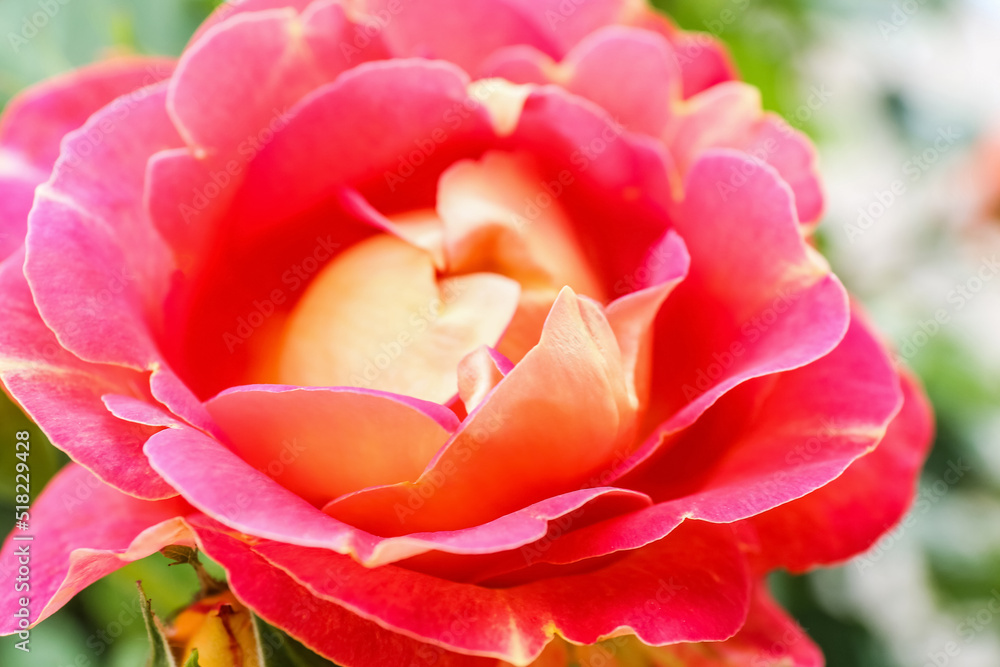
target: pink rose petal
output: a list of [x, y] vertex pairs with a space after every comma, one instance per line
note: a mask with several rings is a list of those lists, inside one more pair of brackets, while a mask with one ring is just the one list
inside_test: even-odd
[[[51, 615], [86, 586], [131, 562], [146, 557], [171, 544], [193, 545], [193, 539], [181, 517], [191, 511], [188, 505], [178, 500], [151, 502], [139, 500], [121, 493], [104, 484], [80, 466], [70, 464], [53, 478], [31, 507], [28, 531], [15, 530], [7, 539], [0, 554], [0, 577], [3, 581], [0, 603], [8, 611], [0, 622], [0, 634], [12, 634], [19, 629], [18, 620], [12, 613], [20, 608], [19, 597], [29, 597], [29, 621], [33, 625]], [[15, 589], [15, 578], [26, 548], [30, 554], [30, 592], [18, 593]], [[18, 541], [19, 537], [31, 536], [31, 541]]]

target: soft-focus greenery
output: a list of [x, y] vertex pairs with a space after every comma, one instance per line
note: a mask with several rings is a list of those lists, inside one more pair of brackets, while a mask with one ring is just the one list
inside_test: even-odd
[[194, 30], [216, 3], [211, 0], [162, 0], [155, 2], [144, 0], [62, 0], [57, 4], [59, 11], [25, 44], [11, 42], [10, 33], [31, 35], [31, 27], [23, 33], [25, 22], [40, 9], [37, 0], [4, 0], [0, 5], [0, 39], [0, 102], [4, 102], [23, 87], [44, 78], [117, 52], [138, 52], [156, 54], [178, 54]]
[[[967, 515], [1000, 517], [1000, 493], [995, 480], [980, 472], [984, 444], [969, 426], [1000, 405], [1000, 387], [996, 379], [982, 376], [974, 353], [948, 333], [937, 337], [911, 361], [927, 385], [937, 411], [940, 433], [923, 479], [928, 483], [941, 479], [951, 460], [971, 460], [973, 469], [915, 529], [930, 570], [929, 592], [937, 614], [979, 610], [1000, 582], [1000, 545], [995, 538], [972, 551], [939, 536], [949, 529], [950, 516]], [[3, 0], [0, 4], [0, 104], [31, 83], [115, 52], [176, 54], [213, 4], [210, 0], [69, 0], [39, 33], [15, 52], [6, 36], [38, 9], [36, 0]], [[726, 42], [743, 77], [761, 89], [765, 106], [792, 118], [808, 97], [811, 83], [803, 66], [806, 53], [830, 22], [847, 23], [868, 32], [893, 10], [893, 0], [662, 0], [658, 1], [684, 28], [713, 31]], [[32, 633], [32, 654], [27, 658], [7, 639], [0, 642], [0, 663], [5, 667], [134, 666], [144, 663], [147, 646], [134, 583], [140, 578], [159, 615], [168, 616], [185, 603], [199, 587], [188, 567], [168, 567], [168, 560], [159, 555], [130, 566], [92, 586]], [[850, 564], [841, 570], [803, 577], [773, 576], [774, 590], [826, 652], [830, 667], [912, 667], [898, 662], [880, 629], [854, 605], [833, 599], [851, 575]], [[0, 438], [10, 443], [16, 430], [32, 430], [31, 468], [33, 496], [67, 458], [44, 443], [43, 436], [8, 401], [0, 399]], [[885, 89], [876, 121], [895, 128], [904, 142], [916, 142], [918, 109], [894, 89]], [[849, 142], [864, 145], [864, 128], [858, 128], [855, 136], [830, 135], [822, 121], [812, 118], [794, 124], [816, 138], [822, 152]], [[13, 447], [4, 447], [0, 468], [0, 514], [12, 515]], [[953, 4], [927, 1], [921, 11], [947, 13]], [[108, 643], [103, 638], [121, 627], [121, 636]], [[843, 254], [833, 258], [835, 266], [852, 260]], [[862, 293], [872, 292], [868, 285], [848, 285]], [[732, 23], [718, 23], [723, 16], [734, 16]], [[998, 626], [987, 630], [1000, 636]], [[0, 522], [4, 534], [10, 523]]]

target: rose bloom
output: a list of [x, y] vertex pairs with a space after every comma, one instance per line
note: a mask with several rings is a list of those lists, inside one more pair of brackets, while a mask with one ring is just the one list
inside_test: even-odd
[[4, 612], [0, 627], [7, 634], [43, 620], [95, 579], [171, 544], [196, 546], [226, 569], [234, 598], [318, 653], [346, 667], [444, 665], [821, 665], [820, 651], [769, 596], [763, 578], [776, 567], [798, 572], [858, 555], [895, 524], [907, 508], [931, 435], [928, 405], [912, 377], [899, 370], [810, 241], [824, 205], [812, 148], [804, 136], [761, 108], [758, 92], [737, 80], [723, 48], [706, 36], [684, 33], [640, 2], [621, 0], [249, 0], [219, 9], [176, 61], [131, 59], [101, 64], [43, 83], [11, 102], [0, 128], [2, 227], [0, 374], [7, 392], [72, 460], [30, 508], [31, 591], [15, 592], [20, 542], [6, 542], [0, 601], [9, 612], [27, 596], [28, 621]]

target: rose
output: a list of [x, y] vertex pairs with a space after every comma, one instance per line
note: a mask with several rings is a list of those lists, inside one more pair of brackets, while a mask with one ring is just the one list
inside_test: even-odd
[[[622, 658], [818, 663], [817, 649], [768, 597], [760, 576], [779, 566], [798, 571], [848, 558], [875, 542], [904, 512], [929, 438], [928, 410], [914, 380], [899, 373], [807, 239], [823, 208], [811, 147], [801, 135], [760, 109], [755, 91], [737, 82], [715, 41], [678, 31], [648, 10], [615, 0], [541, 2], [245, 2], [218, 10], [176, 63], [131, 61], [89, 69], [29, 91], [7, 110], [1, 134], [6, 243], [0, 287], [9, 314], [0, 325], [0, 376], [7, 391], [73, 460], [33, 505], [31, 624], [39, 622], [94, 579], [170, 544], [197, 545], [227, 569], [233, 594], [247, 607], [343, 666], [517, 663], [565, 658], [568, 638], [594, 666]], [[9, 579], [16, 579], [18, 542], [7, 540], [2, 562]], [[19, 601], [13, 582], [1, 592], [7, 610]], [[9, 615], [0, 630], [20, 630]]]

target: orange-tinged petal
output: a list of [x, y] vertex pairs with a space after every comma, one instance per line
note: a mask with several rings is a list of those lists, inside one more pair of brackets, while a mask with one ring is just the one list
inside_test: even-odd
[[479, 270], [492, 270], [510, 275], [531, 284], [570, 286], [577, 292], [603, 301], [603, 288], [588, 263], [577, 240], [572, 223], [558, 201], [559, 183], [548, 183], [529, 156], [491, 151], [477, 161], [466, 160], [455, 164], [440, 179], [438, 193], [438, 211], [445, 225], [447, 259], [451, 274]]
[[446, 402], [458, 393], [456, 369], [461, 359], [481, 345], [493, 345], [502, 335], [514, 313], [520, 291], [516, 282], [500, 275], [472, 274], [437, 280], [431, 255], [394, 236], [380, 235], [360, 243], [339, 256], [318, 275], [291, 316], [280, 354], [278, 381], [282, 384], [318, 386], [356, 386], [401, 394], [435, 402]]
[[225, 392], [207, 402], [209, 412], [225, 433], [231, 449], [252, 466], [267, 473], [279, 483], [319, 507], [342, 495], [365, 488], [413, 479], [420, 474], [459, 424], [453, 413], [440, 405], [365, 390], [250, 386]]
[[512, 369], [513, 365], [508, 359], [492, 348], [483, 346], [464, 358], [459, 366], [459, 393], [467, 412], [471, 412], [486, 399], [489, 393]]
[[516, 363], [536, 344], [546, 317], [561, 288], [568, 285], [579, 293], [601, 301], [605, 299], [602, 283], [585, 256], [570, 219], [558, 200], [566, 185], [543, 176], [530, 156], [492, 151], [477, 161], [468, 160], [457, 163], [442, 175], [439, 183], [437, 208], [444, 225], [446, 260], [449, 272], [492, 271], [515, 278], [523, 285], [519, 310], [498, 349]]
[[538, 345], [497, 386], [489, 397], [465, 421], [462, 428], [417, 481], [369, 490], [340, 499], [324, 509], [334, 517], [374, 533], [387, 536], [434, 530], [453, 530], [482, 523], [542, 499], [589, 485], [632, 441], [635, 413], [629, 399], [620, 352], [601, 307], [566, 288], [554, 305]]

